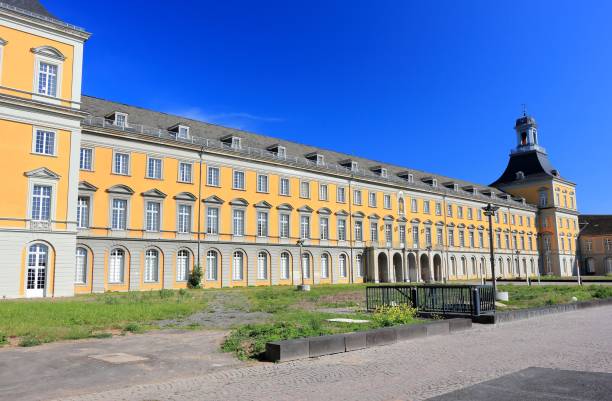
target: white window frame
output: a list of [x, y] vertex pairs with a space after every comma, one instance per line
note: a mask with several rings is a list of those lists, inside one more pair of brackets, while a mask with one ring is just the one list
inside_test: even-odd
[[[40, 54], [36, 54], [35, 59], [33, 83], [33, 99], [35, 100], [47, 102], [55, 104], [59, 104], [61, 100], [63, 76], [63, 61], [58, 59], [45, 56]], [[56, 81], [56, 91], [55, 95], [52, 95], [39, 92], [40, 67], [41, 63], [57, 66]]]
[[280, 257], [280, 279], [283, 280], [287, 280], [290, 278], [291, 264], [291, 257], [288, 252], [284, 251], [282, 251]]
[[[178, 166], [178, 177], [177, 181], [181, 183], [189, 183], [189, 184], [193, 183], [193, 163], [188, 161], [179, 161]], [[186, 180], [182, 177], [183, 173], [182, 166], [188, 166], [189, 168], [189, 180]]]
[[[207, 186], [220, 187], [221, 179], [221, 171], [220, 167], [216, 166], [207, 166], [206, 173], [206, 184]], [[212, 176], [211, 177], [211, 172], [213, 171], [216, 170], [216, 182], [215, 184], [215, 179], [214, 175]]]
[[338, 220], [337, 218], [337, 237], [338, 241], [346, 241], [347, 239], [347, 220], [343, 218], [339, 218]]
[[269, 263], [268, 262], [269, 256], [267, 252], [263, 251], [259, 251], [257, 254], [257, 279], [260, 280], [267, 280], [268, 278], [268, 267]]
[[[91, 220], [92, 200], [92, 196], [88, 195], [83, 195], [79, 194], [77, 200], [77, 229], [88, 229], [90, 226]], [[87, 225], [82, 225], [83, 216], [82, 211], [81, 203], [81, 199], [87, 199], [87, 215], [86, 213]]]
[[[217, 206], [206, 206], [206, 235], [218, 235], [220, 230], [220, 208]], [[216, 223], [215, 225], [211, 227], [210, 221], [212, 221], [211, 214], [210, 215], [211, 210], [216, 210], [216, 216], [213, 217]], [[211, 229], [214, 228], [214, 230]]]
[[[187, 126], [182, 125], [178, 125], [177, 130], [177, 138], [180, 139], [189, 139], [190, 135], [190, 128]], [[184, 134], [184, 135], [182, 134], [183, 132]]]
[[[112, 196], [109, 200], [109, 226], [111, 230], [116, 231], [126, 231], [129, 227], [130, 205], [130, 198], [123, 196]], [[115, 228], [113, 226], [113, 205], [115, 200], [121, 200], [126, 202], [125, 207], [125, 227]]]
[[[75, 253], [76, 257], [75, 262], [75, 284], [87, 284], [88, 257], [88, 253], [87, 248], [81, 246], [77, 246]], [[79, 249], [85, 251], [84, 255], [79, 253]]]
[[[151, 179], [159, 180], [163, 180], [163, 158], [159, 157], [156, 157], [147, 155], [146, 168], [146, 178]], [[153, 162], [156, 163], [154, 162], [159, 161], [159, 172], [150, 170], [151, 164], [149, 163]], [[160, 176], [151, 175], [151, 172], [160, 174], [158, 175]]]
[[[218, 279], [219, 255], [219, 253], [215, 250], [208, 250], [206, 254], [206, 281], [217, 281]], [[214, 266], [212, 265], [214, 261]]]
[[[176, 256], [176, 282], [184, 282], [188, 280], [190, 267], [191, 253], [186, 249], [178, 249]], [[187, 256], [181, 256], [186, 255]]]
[[360, 242], [364, 241], [363, 240], [363, 221], [357, 219], [354, 223], [354, 233], [355, 241]]
[[337, 204], [338, 203], [346, 203], [346, 188], [342, 186], [337, 186], [336, 197]]
[[310, 199], [311, 194], [310, 191], [310, 181], [305, 180], [301, 180], [303, 181], [300, 181], [300, 198], [305, 199]]
[[311, 229], [310, 224], [311, 226], [310, 216], [308, 215], [301, 215], [300, 218], [300, 238], [303, 239], [309, 239], [311, 236]]
[[[32, 146], [31, 150], [32, 154], [46, 156], [57, 156], [58, 138], [59, 140], [57, 130], [41, 127], [33, 126]], [[52, 134], [53, 138], [53, 146], [52, 153], [45, 153], [44, 150], [45, 146], [43, 144], [43, 152], [38, 152], [36, 149], [36, 144], [38, 132], [44, 132], [42, 133]]]
[[[291, 234], [290, 230], [291, 226], [291, 221], [290, 214], [288, 213], [279, 213], [279, 237], [282, 238], [290, 238]], [[283, 221], [283, 220], [286, 216], [286, 226]]]
[[[191, 234], [193, 231], [193, 219], [194, 221], [193, 204], [190, 202], [186, 202], [176, 202], [176, 211], [177, 215], [176, 224], [176, 230], [178, 234]], [[187, 222], [188, 226], [185, 232], [184, 227], [181, 227], [183, 221], [181, 212], [181, 208], [185, 206], [189, 208], [189, 214]]]
[[353, 204], [356, 205], [361, 206], [362, 204], [362, 191], [358, 189], [354, 189], [356, 190], [353, 190]]
[[383, 207], [386, 209], [390, 209], [392, 208], [391, 201], [391, 195], [387, 194], [383, 194]]
[[[82, 146], [79, 151], [79, 169], [83, 171], [94, 171], [94, 148], [92, 147]], [[89, 168], [83, 167], [82, 164], [82, 159], [83, 151], [88, 151], [90, 152], [89, 163]]]
[[319, 229], [320, 239], [323, 240], [329, 240], [329, 218], [326, 214], [325, 216], [320, 216], [319, 219]]
[[269, 213], [266, 211], [258, 210], [256, 214], [256, 218], [257, 236], [262, 238], [268, 237], [269, 233]]
[[244, 265], [245, 253], [239, 250], [237, 250], [232, 253], [232, 280], [236, 281], [240, 281], [244, 280]]
[[[153, 199], [145, 199], [144, 216], [144, 230], [147, 232], [152, 232], [156, 233], [162, 231], [163, 204], [161, 200]], [[159, 209], [157, 213], [157, 227], [149, 227], [148, 224], [149, 204], [159, 204]]]
[[[111, 170], [112, 174], [116, 175], [129, 176], [131, 175], [131, 153], [117, 150], [114, 150], [112, 156], [112, 163]], [[117, 171], [116, 169], [117, 165], [116, 164], [116, 159], [117, 155], [123, 155], [127, 156], [127, 165], [126, 172]]]
[[[128, 120], [128, 115], [127, 113], [119, 112], [115, 112], [114, 115], [113, 125], [114, 125], [123, 129], [124, 129], [129, 127]], [[122, 124], [118, 124], [118, 117], [122, 117], [124, 121], [123, 122]]]
[[324, 183], [320, 183], [319, 186], [319, 200], [322, 201], [328, 201], [329, 196], [328, 185], [329, 184]]
[[259, 173], [257, 175], [257, 192], [260, 193], [269, 193], [269, 174]]
[[368, 194], [368, 206], [374, 208], [378, 207], [377, 206], [377, 199], [376, 192], [374, 191], [369, 191]]
[[[233, 170], [232, 175], [232, 189], [237, 190], [246, 190], [246, 174], [244, 170]], [[241, 176], [241, 180], [237, 178]], [[241, 184], [242, 185], [237, 185], [237, 184]]]
[[[108, 267], [108, 284], [122, 284], [125, 280], [125, 276], [127, 256], [127, 252], [122, 248], [116, 247], [112, 248], [109, 254]], [[115, 256], [113, 255], [114, 251], [119, 251], [121, 255], [121, 265], [117, 266], [119, 270], [117, 274], [113, 274], [114, 270], [113, 263]], [[114, 280], [114, 277], [119, 277], [119, 280]]]
[[[243, 209], [234, 208], [232, 211], [232, 230], [233, 236], [240, 237], [245, 236], [246, 211]], [[241, 219], [237, 218], [241, 212]], [[240, 230], [236, 229], [240, 227]]]
[[[290, 179], [287, 177], [280, 177], [279, 180], [279, 195], [284, 196], [290, 196]], [[286, 191], [283, 191], [283, 182], [286, 182]]]
[[[155, 283], [159, 282], [160, 262], [160, 258], [161, 252], [156, 249], [149, 248], [145, 251], [144, 270], [143, 278], [145, 283]], [[149, 264], [152, 259], [153, 258], [149, 256], [149, 252], [156, 254], [153, 260], [155, 261], [155, 266]]]

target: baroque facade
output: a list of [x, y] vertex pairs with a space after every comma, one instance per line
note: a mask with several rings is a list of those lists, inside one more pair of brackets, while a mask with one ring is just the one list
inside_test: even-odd
[[[538, 143], [536, 121], [526, 115], [516, 120], [517, 148], [512, 151], [508, 168], [494, 184], [487, 186], [392, 165], [87, 96], [81, 96], [83, 47], [90, 34], [77, 27], [57, 20], [35, 0], [0, 2], [0, 163], [5, 173], [0, 206], [0, 297], [66, 296], [92, 292], [183, 288], [195, 264], [203, 266], [203, 287], [320, 283], [444, 281], [490, 277], [489, 236], [493, 236], [496, 276], [510, 277], [543, 274], [573, 275], [578, 214], [573, 183], [561, 178]], [[482, 208], [488, 204], [498, 206], [491, 233]]]
[[579, 248], [581, 274], [590, 275], [612, 275], [612, 215], [580, 215], [581, 232], [579, 237], [580, 239], [580, 250]]

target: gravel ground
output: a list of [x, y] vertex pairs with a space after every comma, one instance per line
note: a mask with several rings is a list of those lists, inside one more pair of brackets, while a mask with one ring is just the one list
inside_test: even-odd
[[76, 400], [267, 400], [421, 400], [534, 366], [539, 367], [612, 373], [612, 306], [601, 307], [490, 326], [479, 326], [472, 330], [441, 337], [432, 337], [376, 348], [313, 359], [280, 364], [263, 363], [252, 366], [232, 369], [170, 381], [164, 379], [161, 372], [158, 384], [137, 385], [115, 390], [69, 398]]

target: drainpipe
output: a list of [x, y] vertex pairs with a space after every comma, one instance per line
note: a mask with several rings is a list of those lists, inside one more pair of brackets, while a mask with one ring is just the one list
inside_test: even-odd
[[204, 146], [201, 146], [199, 153], [199, 169], [198, 192], [198, 208], [197, 241], [197, 265], [199, 266], [201, 262], [200, 247], [201, 249], [201, 207], [202, 201], [201, 197], [202, 187], [202, 158], [203, 154]]
[[[352, 183], [353, 175], [352, 171], [349, 180], [349, 223], [348, 227], [349, 233], [349, 238], [350, 260], [350, 264], [349, 277], [350, 283], [354, 283], [354, 264], [353, 258], [354, 260], [353, 249], [354, 244], [353, 241], [353, 229], [354, 231], [353, 223], [351, 195], [352, 189]], [[362, 267], [364, 262], [363, 260], [363, 256], [362, 254]], [[362, 236], [363, 234], [363, 226], [362, 228]]]

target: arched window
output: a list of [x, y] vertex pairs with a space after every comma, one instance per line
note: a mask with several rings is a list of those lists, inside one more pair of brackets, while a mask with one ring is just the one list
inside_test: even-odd
[[145, 263], [144, 282], [157, 282], [159, 278], [159, 252], [154, 249], [150, 249], [145, 252]]
[[243, 252], [241, 251], [235, 251], [233, 254], [233, 280], [243, 280], [244, 257]]
[[179, 250], [177, 254], [176, 278], [177, 281], [186, 281], [188, 277], [189, 267], [189, 260], [190, 258], [189, 251], [185, 250]]
[[206, 268], [207, 280], [216, 281], [218, 276], [218, 256], [217, 252], [213, 250], [209, 250], [207, 253], [206, 261]]
[[342, 277], [347, 277], [347, 258], [345, 254], [341, 254], [339, 257], [339, 276]]
[[530, 274], [536, 274], [535, 268], [535, 264], [533, 259], [531, 259], [530, 262]]
[[500, 257], [498, 261], [498, 266], [499, 270], [498, 274], [502, 276], [504, 275], [504, 270], [503, 259]]
[[28, 263], [26, 289], [26, 296], [43, 296], [46, 285], [46, 270], [48, 262], [48, 247], [43, 244], [35, 244], [30, 247], [28, 253]]
[[268, 273], [268, 256], [266, 252], [262, 251], [261, 250], [258, 254], [258, 260], [257, 258], [258, 268], [258, 279], [263, 280], [263, 279], [267, 279]]
[[302, 256], [302, 273], [304, 278], [310, 278], [310, 255], [307, 253], [303, 253]]
[[357, 277], [363, 277], [364, 275], [363, 256], [362, 254], [357, 254], [356, 257], [356, 271]]
[[282, 252], [280, 256], [280, 267], [281, 279], [285, 280], [290, 278], [290, 257], [288, 253], [286, 252]]
[[451, 260], [451, 273], [453, 276], [457, 276], [457, 268], [456, 261], [455, 257], [451, 257], [450, 262]]
[[465, 257], [462, 257], [461, 260], [461, 270], [460, 274], [463, 275], [467, 273], [467, 261]]
[[111, 251], [109, 262], [109, 283], [119, 283], [123, 282], [124, 278], [124, 274], [125, 254], [122, 249], [116, 248]]
[[329, 278], [329, 258], [327, 254], [322, 254], [321, 257], [321, 278], [325, 279]]
[[529, 274], [527, 267], [527, 261], [524, 257], [523, 262], [523, 270], [526, 276], [530, 275]]
[[87, 263], [87, 250], [81, 246], [76, 249], [76, 259], [75, 282], [81, 284], [86, 283]]
[[477, 270], [477, 264], [476, 259], [477, 258], [473, 257], [471, 259], [471, 265], [472, 275], [477, 275], [478, 271]]

